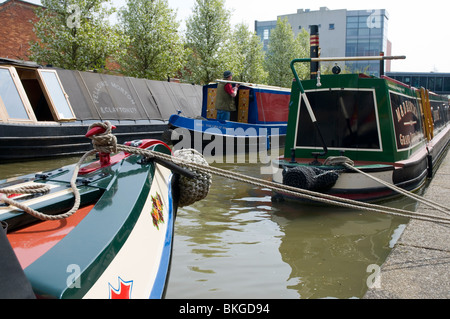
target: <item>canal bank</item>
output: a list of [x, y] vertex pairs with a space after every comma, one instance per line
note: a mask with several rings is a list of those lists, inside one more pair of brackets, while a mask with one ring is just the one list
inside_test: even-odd
[[[436, 223], [416, 220], [411, 220], [387, 259], [381, 268], [379, 280], [365, 295], [363, 299], [450, 299], [450, 226]], [[428, 199], [450, 208], [450, 152], [448, 152], [427, 189], [424, 196]], [[421, 203], [417, 208], [418, 212], [439, 216], [445, 215]]]

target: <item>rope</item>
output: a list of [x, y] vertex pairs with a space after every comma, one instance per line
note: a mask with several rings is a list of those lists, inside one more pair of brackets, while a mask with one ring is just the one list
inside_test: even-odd
[[449, 209], [446, 207], [437, 203], [415, 194], [411, 192], [409, 192], [403, 189], [392, 184], [386, 182], [362, 171], [357, 168], [350, 165], [346, 163], [342, 164], [347, 168], [357, 172], [366, 176], [393, 190], [406, 196], [416, 200], [423, 204], [427, 205], [448, 215], [450, 215]]
[[20, 209], [34, 217], [43, 220], [59, 220], [67, 218], [74, 214], [78, 210], [80, 203], [80, 194], [76, 185], [76, 180], [80, 166], [84, 162], [87, 157], [96, 153], [96, 150], [91, 150], [82, 156], [82, 157], [76, 165], [70, 182], [71, 188], [73, 192], [75, 197], [75, 201], [72, 209], [65, 213], [64, 214], [54, 215], [45, 214], [37, 211], [21, 203], [7, 197], [5, 194], [22, 194], [45, 193], [51, 190], [47, 185], [31, 185], [31, 187], [23, 187], [14, 189], [10, 188], [6, 189], [0, 189], [0, 202], [2, 201], [9, 205], [14, 206]]
[[[330, 195], [297, 188], [274, 182], [264, 180], [221, 169], [216, 167], [212, 168], [203, 166], [195, 163], [191, 163], [188, 165], [196, 169], [226, 178], [231, 179], [256, 186], [269, 188], [274, 191], [282, 192], [289, 195], [323, 203], [342, 207], [398, 216], [433, 222], [439, 222], [445, 224], [450, 224], [450, 218], [441, 217], [418, 213], [405, 210], [377, 205], [338, 197]], [[165, 160], [170, 160], [170, 157], [166, 157]]]
[[[106, 130], [104, 134], [98, 135], [92, 137], [94, 147], [103, 149], [101, 143], [105, 143], [108, 149], [125, 152], [146, 157], [157, 158], [171, 162], [202, 173], [215, 175], [260, 187], [264, 187], [269, 188], [274, 191], [281, 192], [292, 196], [336, 206], [385, 214], [445, 224], [450, 224], [450, 218], [434, 216], [405, 210], [377, 205], [338, 197], [322, 193], [315, 192], [261, 179], [222, 169], [215, 167], [210, 167], [207, 163], [197, 162], [188, 162], [184, 159], [154, 151], [123, 145], [114, 145], [115, 138], [111, 133], [109, 121], [104, 123], [94, 123], [91, 127], [97, 125], [106, 125]], [[38, 215], [40, 219], [57, 219], [66, 218], [72, 214], [78, 209], [79, 203], [79, 194], [75, 184], [76, 179], [79, 167], [86, 158], [97, 151], [93, 150], [86, 153], [77, 164], [71, 181], [71, 185], [76, 199], [74, 206], [70, 211], [63, 215], [47, 216]], [[352, 166], [353, 162], [347, 159], [339, 158], [330, 158], [327, 163], [340, 163], [351, 169], [357, 169]], [[442, 207], [445, 211], [446, 215], [449, 208]], [[424, 203], [429, 204], [428, 201], [421, 198]], [[77, 196], [78, 198], [78, 207], [77, 204]]]

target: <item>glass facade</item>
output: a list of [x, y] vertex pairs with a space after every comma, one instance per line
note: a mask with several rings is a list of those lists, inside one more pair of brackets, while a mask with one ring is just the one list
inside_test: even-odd
[[423, 87], [429, 90], [438, 94], [450, 95], [450, 73], [418, 73], [396, 72], [388, 72], [386, 75], [394, 79], [411, 86], [418, 88]]
[[258, 37], [260, 38], [263, 43], [263, 50], [267, 52], [269, 41], [270, 35], [272, 31], [276, 26], [277, 21], [255, 21], [255, 31]]
[[[365, 10], [347, 11], [346, 38], [346, 57], [359, 56], [378, 56], [382, 52], [386, 53], [387, 47], [387, 35], [388, 17], [386, 11], [384, 10]], [[380, 68], [380, 62], [376, 61], [363, 61], [359, 62], [347, 62], [347, 67], [353, 72], [361, 72], [372, 75], [379, 76]]]
[[[385, 9], [369, 10], [345, 10], [342, 23], [341, 20], [342, 10], [322, 10], [320, 11], [305, 11], [301, 10], [297, 15], [285, 15], [295, 24], [291, 26], [296, 34], [304, 28], [309, 32], [308, 26], [313, 25], [318, 25], [324, 27], [319, 29], [323, 36], [328, 36], [326, 45], [322, 45], [323, 51], [329, 50], [326, 56], [342, 56], [345, 52], [346, 57], [359, 56], [379, 56], [382, 51], [386, 55], [390, 55], [387, 35], [389, 15]], [[362, 61], [360, 62], [347, 62], [346, 65], [350, 72], [360, 72], [376, 76], [380, 75], [380, 61]], [[264, 45], [264, 50], [267, 50], [268, 45], [271, 32], [276, 26], [276, 21], [255, 21], [255, 32], [260, 38]], [[326, 32], [333, 32], [333, 36], [327, 35]], [[339, 52], [341, 55], [337, 55], [333, 52]], [[335, 39], [339, 39], [337, 43]]]

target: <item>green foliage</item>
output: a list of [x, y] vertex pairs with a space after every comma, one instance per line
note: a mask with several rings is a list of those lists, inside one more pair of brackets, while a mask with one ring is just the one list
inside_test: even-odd
[[233, 57], [231, 53], [234, 51], [234, 46], [230, 38], [230, 11], [225, 8], [224, 0], [196, 0], [193, 10], [193, 14], [186, 20], [186, 65], [183, 74], [185, 80], [198, 84], [206, 84], [217, 79], [222, 77], [224, 71], [233, 65]]
[[47, 10], [35, 10], [39, 20], [34, 26], [34, 31], [39, 41], [31, 43], [30, 59], [38, 63], [47, 64], [67, 69], [85, 70], [103, 67], [107, 58], [116, 54], [119, 49], [119, 35], [106, 19], [115, 11], [104, 6], [111, 0], [42, 0], [42, 4]]
[[[258, 36], [242, 24], [237, 25], [233, 30], [230, 26], [231, 11], [226, 9], [224, 0], [196, 0], [191, 16], [186, 20], [186, 32], [183, 39], [178, 30], [181, 24], [176, 20], [176, 12], [168, 7], [168, 0], [127, 0], [127, 5], [119, 11], [119, 23], [115, 26], [110, 26], [108, 18], [116, 9], [106, 7], [112, 0], [41, 0], [46, 10], [36, 10], [39, 21], [33, 26], [39, 41], [32, 43], [30, 59], [36, 62], [68, 69], [85, 70], [104, 67], [108, 57], [120, 63], [122, 73], [128, 76], [158, 80], [165, 80], [169, 77], [181, 76], [182, 80], [197, 84], [206, 84], [222, 77], [225, 70], [233, 71], [235, 81], [265, 84], [290, 88], [293, 76], [289, 64], [294, 58], [309, 57], [309, 35], [304, 29], [296, 38], [287, 20], [278, 20], [276, 29], [272, 31], [267, 54], [263, 51], [263, 46]], [[297, 66], [300, 78], [309, 77], [309, 65], [305, 64]]]
[[126, 7], [120, 11], [120, 19], [125, 41], [129, 40], [123, 46], [127, 48], [126, 53], [121, 57], [118, 60], [122, 68], [122, 73], [129, 76], [157, 80], [165, 80], [176, 75], [183, 65], [183, 54], [184, 52], [183, 43], [178, 32], [179, 24], [176, 20], [176, 14], [173, 10], [169, 8], [167, 0], [128, 0]]
[[235, 53], [236, 59], [239, 63], [234, 66], [235, 73], [234, 80], [242, 82], [253, 83], [258, 83], [262, 84], [266, 82], [268, 74], [263, 68], [264, 64], [265, 53], [263, 50], [263, 45], [258, 36], [254, 33], [250, 32], [245, 24], [238, 24], [235, 29], [233, 36], [233, 39], [236, 44], [237, 52]]
[[[304, 30], [296, 37], [295, 37], [291, 27], [287, 19], [278, 19], [276, 27], [272, 32], [270, 36], [267, 57], [265, 67], [269, 74], [268, 83], [270, 85], [279, 86], [289, 88], [291, 87], [293, 76], [290, 66], [290, 62], [294, 59], [299, 58], [305, 58], [309, 56], [309, 52], [308, 33]], [[308, 68], [304, 65], [299, 65], [297, 71], [301, 79], [308, 76]]]

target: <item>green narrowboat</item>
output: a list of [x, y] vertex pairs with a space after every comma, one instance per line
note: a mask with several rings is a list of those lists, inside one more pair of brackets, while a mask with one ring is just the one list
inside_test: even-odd
[[[448, 97], [438, 95], [421, 88], [414, 88], [385, 76], [377, 77], [360, 74], [336, 74], [319, 76], [315, 79], [300, 81], [295, 69], [295, 63], [304, 62], [342, 60], [347, 58], [313, 58], [292, 60], [291, 66], [295, 79], [292, 85], [288, 125], [284, 156], [273, 163], [275, 170], [273, 180], [279, 183], [337, 197], [369, 202], [378, 201], [397, 194], [389, 185], [394, 185], [411, 192], [423, 186], [427, 178], [432, 176], [449, 143], [450, 135], [450, 113]], [[274, 193], [273, 200], [294, 199], [287, 194]], [[352, 59], [393, 59], [399, 57], [362, 57]]]

